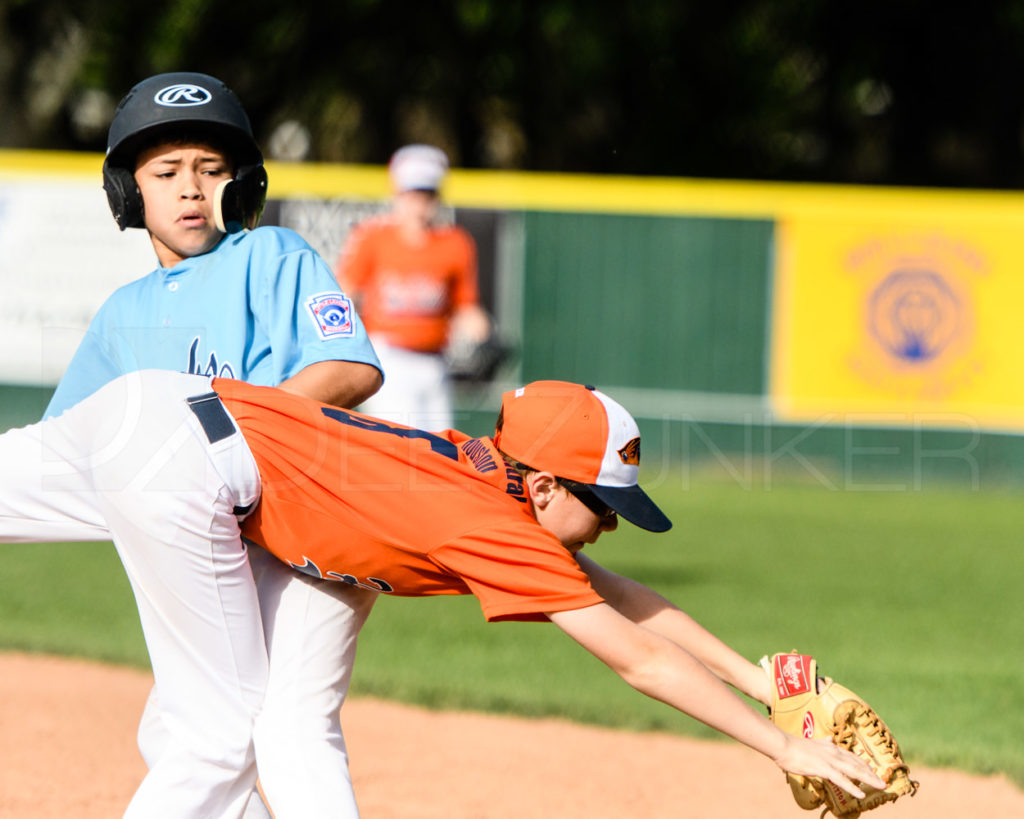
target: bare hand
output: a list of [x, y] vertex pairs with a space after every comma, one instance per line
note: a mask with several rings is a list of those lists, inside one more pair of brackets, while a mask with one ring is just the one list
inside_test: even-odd
[[818, 777], [828, 780], [857, 798], [864, 798], [865, 794], [854, 782], [861, 782], [883, 790], [886, 784], [870, 767], [867, 763], [852, 753], [835, 745], [828, 739], [810, 740], [786, 734], [787, 744], [781, 755], [774, 760], [785, 772], [810, 777]]
[[453, 316], [450, 334], [452, 338], [464, 340], [476, 344], [484, 342], [490, 334], [490, 318], [484, 310], [477, 305], [467, 305], [460, 308]]

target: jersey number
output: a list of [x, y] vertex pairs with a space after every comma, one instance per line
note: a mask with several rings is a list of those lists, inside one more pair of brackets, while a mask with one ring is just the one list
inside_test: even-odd
[[370, 431], [385, 433], [408, 439], [421, 439], [428, 442], [432, 451], [438, 454], [453, 460], [458, 460], [458, 449], [455, 444], [443, 438], [425, 431], [413, 428], [390, 425], [378, 419], [349, 413], [343, 410], [331, 407], [323, 407], [322, 411], [324, 415], [346, 425]]
[[[322, 411], [324, 415], [346, 425], [365, 430], [389, 434], [408, 439], [421, 439], [427, 441], [432, 451], [445, 457], [458, 461], [458, 448], [452, 442], [422, 430], [399, 426], [393, 426], [374, 418], [353, 414], [337, 408], [323, 406]], [[369, 577], [362, 581], [350, 574], [344, 574], [328, 571], [326, 577], [360, 587], [383, 592], [390, 592], [394, 590], [384, 579]], [[292, 567], [314, 576], [325, 577], [320, 571], [308, 558], [304, 557], [305, 563], [302, 567], [292, 563]]]

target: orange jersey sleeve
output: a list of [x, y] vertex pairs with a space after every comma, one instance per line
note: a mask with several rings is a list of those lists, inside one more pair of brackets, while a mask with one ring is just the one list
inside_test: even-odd
[[428, 232], [423, 245], [411, 245], [403, 238], [397, 225], [386, 219], [375, 219], [360, 225], [354, 230], [339, 257], [337, 275], [350, 295], [358, 301], [360, 315], [369, 333], [394, 345], [422, 352], [439, 352], [446, 344], [450, 317], [457, 307], [479, 303], [477, 252], [475, 242], [466, 230], [457, 226], [438, 227]]
[[520, 477], [504, 463], [489, 438], [474, 439], [451, 429], [441, 436], [393, 424], [281, 391], [217, 378], [214, 387], [241, 428], [261, 473], [262, 495], [256, 510], [243, 522], [243, 534], [295, 568], [311, 575], [406, 597], [474, 593], [487, 620], [538, 620], [547, 612], [582, 608], [602, 601], [571, 554], [531, 515]]

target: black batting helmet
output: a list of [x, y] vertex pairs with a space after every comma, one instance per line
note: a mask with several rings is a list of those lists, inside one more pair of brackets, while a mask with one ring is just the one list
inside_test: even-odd
[[209, 134], [227, 147], [236, 168], [235, 178], [217, 197], [218, 203], [223, 202], [225, 210], [216, 214], [219, 226], [224, 230], [253, 226], [262, 212], [266, 197], [267, 180], [262, 154], [255, 140], [247, 114], [237, 96], [221, 81], [206, 74], [191, 72], [173, 72], [153, 76], [135, 85], [119, 103], [108, 132], [107, 149], [103, 169], [104, 186], [113, 216], [122, 230], [128, 227], [143, 227], [143, 201], [134, 179], [135, 162], [141, 145], [165, 133], [200, 131]]

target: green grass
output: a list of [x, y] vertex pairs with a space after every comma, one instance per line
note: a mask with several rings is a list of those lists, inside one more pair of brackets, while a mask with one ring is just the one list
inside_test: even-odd
[[0, 544], [0, 648], [97, 659], [114, 663], [148, 668], [149, 662], [129, 583], [111, 543], [73, 543], [69, 544]]
[[[1013, 492], [845, 492], [793, 485], [747, 490], [731, 482], [709, 480], [684, 490], [662, 485], [652, 491], [677, 524], [668, 535], [653, 535], [625, 526], [588, 550], [596, 559], [661, 591], [749, 658], [794, 648], [817, 655], [823, 671], [867, 698], [893, 728], [911, 762], [984, 773], [1003, 772], [1024, 786], [1024, 747], [1020, 742], [1024, 697], [1024, 618], [1016, 589], [1024, 575], [1020, 533], [1024, 530], [1024, 498]], [[397, 599], [381, 599], [362, 636], [352, 691], [427, 705], [552, 716], [631, 729], [654, 729], [711, 737], [705, 727], [634, 692], [552, 626], [539, 624], [484, 624], [475, 598]], [[0, 546], [0, 647], [86, 656], [139, 666], [147, 662], [129, 589], [111, 546], [104, 544]]]

